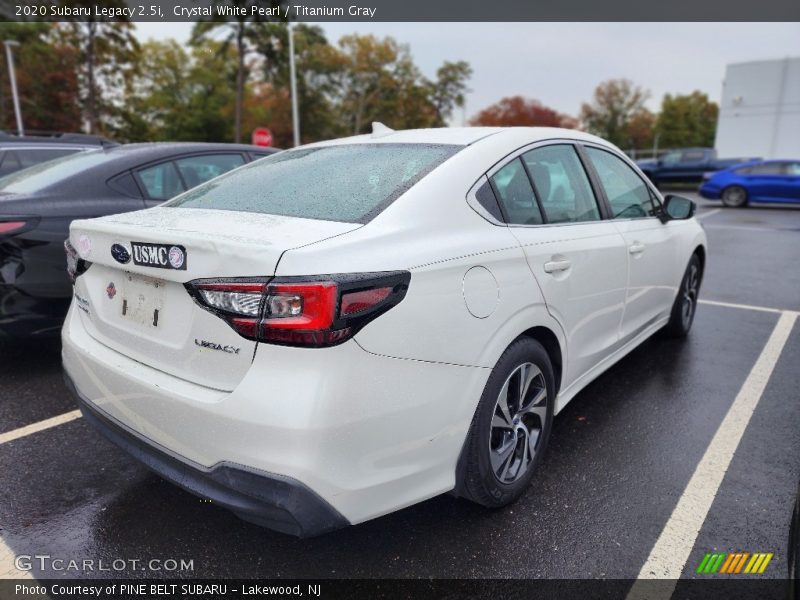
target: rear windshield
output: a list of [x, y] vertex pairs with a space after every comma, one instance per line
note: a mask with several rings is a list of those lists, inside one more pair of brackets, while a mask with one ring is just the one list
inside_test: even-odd
[[285, 216], [346, 222], [363, 223], [371, 219], [433, 169], [459, 150], [462, 146], [417, 144], [355, 144], [301, 149], [279, 153], [240, 168], [185, 193], [161, 206], [215, 209], [261, 213]]
[[29, 167], [0, 178], [0, 193], [10, 193], [25, 194], [36, 193], [57, 184], [83, 170], [113, 159], [113, 155], [107, 154], [101, 149], [78, 152]]

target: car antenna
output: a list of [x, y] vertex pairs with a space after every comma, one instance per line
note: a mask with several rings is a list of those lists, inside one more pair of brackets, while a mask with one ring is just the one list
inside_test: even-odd
[[395, 131], [382, 123], [375, 120], [372, 124], [372, 133], [371, 137], [375, 138], [384, 136], [389, 135], [395, 132]]

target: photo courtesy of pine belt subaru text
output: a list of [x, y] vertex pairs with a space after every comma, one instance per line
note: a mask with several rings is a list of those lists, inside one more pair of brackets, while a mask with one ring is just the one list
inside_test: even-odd
[[553, 418], [582, 388], [656, 332], [686, 337], [693, 323], [708, 247], [690, 199], [661, 195], [625, 155], [601, 138], [570, 130], [543, 128], [453, 128], [395, 131], [376, 123], [371, 134], [302, 146], [236, 169], [152, 209], [72, 223], [66, 249], [75, 294], [62, 332], [65, 375], [88, 422], [159, 475], [246, 520], [296, 536], [310, 536], [369, 520], [446, 492], [492, 507], [506, 506], [525, 493], [546, 448]]

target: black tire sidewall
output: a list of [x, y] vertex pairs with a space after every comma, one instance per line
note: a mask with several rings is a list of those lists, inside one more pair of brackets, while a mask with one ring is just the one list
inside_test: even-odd
[[[548, 442], [553, 420], [555, 397], [555, 385], [552, 365], [549, 357], [543, 346], [531, 338], [521, 338], [513, 343], [503, 354], [491, 374], [482, 394], [470, 432], [469, 457], [466, 476], [470, 479], [467, 483], [473, 499], [488, 506], [503, 506], [517, 499], [528, 486], [538, 465], [541, 461]], [[526, 473], [517, 481], [510, 483], [502, 483], [495, 476], [491, 468], [489, 457], [489, 444], [492, 420], [498, 396], [505, 381], [518, 366], [527, 362], [535, 364], [542, 371], [547, 389], [547, 413], [538, 448]]]
[[701, 262], [697, 254], [693, 254], [684, 272], [677, 295], [674, 302], [669, 321], [666, 327], [667, 332], [675, 336], [682, 337], [687, 335], [691, 329], [696, 315], [698, 299], [696, 297], [691, 320], [688, 325], [688, 327], [684, 325], [682, 316], [683, 302], [683, 294], [690, 271], [692, 265], [696, 265], [698, 272], [698, 293], [702, 283], [703, 271]]

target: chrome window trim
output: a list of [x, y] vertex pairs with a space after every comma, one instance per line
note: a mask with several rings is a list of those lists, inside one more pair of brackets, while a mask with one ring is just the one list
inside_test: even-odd
[[[516, 149], [503, 157], [482, 174], [470, 189], [466, 196], [468, 205], [483, 218], [493, 225], [511, 228], [530, 228], [574, 226], [610, 222], [641, 221], [649, 219], [659, 220], [657, 216], [629, 218], [603, 218], [593, 221], [533, 224], [514, 224], [498, 221], [481, 206], [475, 195], [482, 184], [508, 164], [522, 155], [532, 150], [553, 145], [581, 145], [585, 147], [593, 147], [610, 153], [622, 159], [628, 166], [632, 167], [635, 173], [644, 183], [647, 188], [655, 197], [662, 209], [664, 202], [663, 197], [636, 165], [628, 156], [614, 147], [597, 141], [572, 138], [549, 138], [529, 143]], [[600, 200], [595, 197], [595, 201], [599, 204]]]

